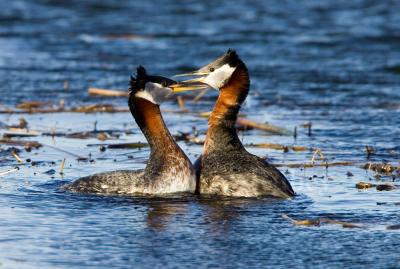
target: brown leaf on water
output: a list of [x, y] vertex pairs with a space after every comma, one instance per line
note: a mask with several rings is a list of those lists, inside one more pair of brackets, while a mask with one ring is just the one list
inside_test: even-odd
[[366, 189], [371, 188], [377, 185], [371, 183], [365, 182], [357, 182], [359, 183], [355, 183], [357, 184], [355, 185], [357, 189]]
[[107, 133], [103, 132], [102, 132], [98, 134], [97, 137], [98, 140], [103, 141], [107, 140], [109, 137]]

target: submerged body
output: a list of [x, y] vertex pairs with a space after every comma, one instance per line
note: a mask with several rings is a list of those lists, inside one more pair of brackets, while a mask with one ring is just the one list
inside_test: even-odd
[[196, 167], [199, 178], [199, 183], [198, 192], [202, 194], [241, 197], [247, 197], [268, 196], [282, 198], [288, 198], [294, 195], [292, 188], [280, 171], [267, 163], [256, 156], [251, 154], [244, 150], [236, 150], [228, 152], [214, 152], [210, 154], [202, 155], [196, 163]]
[[[176, 143], [168, 130], [161, 115], [158, 103], [164, 92], [160, 84], [149, 83], [145, 86], [147, 80], [155, 80], [162, 77], [151, 77], [146, 75], [145, 71], [139, 68], [138, 73], [137, 80], [131, 80], [131, 91], [129, 99], [129, 106], [132, 114], [147, 140], [150, 147], [150, 156], [145, 170], [128, 170], [108, 172], [96, 174], [81, 178], [63, 188], [68, 191], [79, 192], [111, 194], [154, 195], [181, 192], [190, 192], [194, 193], [196, 185], [195, 171], [190, 161], [185, 154]], [[142, 90], [147, 87], [151, 87], [148, 91]], [[171, 85], [173, 82], [168, 80]]]
[[202, 194], [243, 197], [268, 196], [283, 198], [288, 198], [294, 195], [294, 191], [285, 176], [276, 168], [258, 157], [247, 152], [238, 137], [235, 126], [237, 115], [243, 102], [247, 96], [250, 84], [249, 75], [246, 67], [234, 51], [229, 50], [225, 55], [195, 72], [207, 76], [200, 79], [190, 81], [203, 81], [214, 88], [219, 88], [220, 94], [209, 119], [208, 129], [203, 153], [195, 164], [198, 179], [197, 192]]

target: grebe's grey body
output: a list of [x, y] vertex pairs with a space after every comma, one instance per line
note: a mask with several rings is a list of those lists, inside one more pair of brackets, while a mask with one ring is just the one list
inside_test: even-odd
[[250, 82], [248, 71], [244, 63], [233, 50], [228, 50], [228, 52], [211, 63], [190, 74], [201, 76], [198, 78], [190, 80], [190, 82], [202, 82], [207, 84], [211, 87], [219, 90], [219, 96], [208, 122], [208, 129], [203, 152], [195, 164], [198, 180], [197, 191], [202, 194], [243, 197], [270, 196], [281, 198], [288, 198], [294, 195], [294, 191], [285, 176], [277, 169], [260, 158], [246, 151], [237, 135], [235, 124], [241, 105], [246, 98], [249, 90]]
[[149, 76], [143, 67], [138, 67], [136, 78], [131, 77], [129, 103], [130, 110], [137, 123], [147, 140], [150, 146], [150, 157], [144, 170], [128, 171], [129, 170], [108, 172], [96, 174], [81, 178], [63, 188], [68, 191], [79, 192], [113, 194], [130, 194], [134, 195], [149, 194], [154, 195], [181, 192], [195, 192], [196, 182], [195, 171], [190, 161], [176, 143], [165, 125], [158, 105], [172, 92], [171, 87], [178, 85], [175, 81], [159, 76]]

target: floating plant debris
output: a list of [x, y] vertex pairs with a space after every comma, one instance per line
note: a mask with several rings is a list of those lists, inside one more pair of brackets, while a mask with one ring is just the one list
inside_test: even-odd
[[36, 101], [28, 101], [21, 103], [15, 106], [19, 109], [30, 110], [32, 109], [44, 107], [49, 105], [51, 103], [46, 102]]
[[397, 188], [393, 185], [389, 184], [378, 184], [380, 185], [376, 185], [376, 189], [379, 191], [390, 191], [395, 189]]
[[296, 152], [309, 150], [309, 148], [301, 146], [289, 146], [273, 143], [260, 143], [256, 144], [247, 144], [246, 146], [263, 148], [279, 150], [283, 150], [285, 152], [289, 152], [287, 151], [291, 150]]
[[129, 112], [129, 108], [115, 108], [113, 105], [109, 104], [93, 104], [95, 105], [90, 105], [77, 107], [70, 110], [72, 112], [86, 113], [105, 112], [111, 113], [120, 112]]
[[3, 138], [23, 137], [31, 137], [40, 136], [41, 134], [42, 133], [33, 130], [21, 129], [14, 128], [10, 128], [9, 131], [3, 133]]
[[300, 220], [296, 220], [292, 218], [285, 214], [282, 214], [282, 217], [287, 220], [294, 224], [294, 225], [307, 226], [319, 226], [320, 224], [320, 219], [312, 219]]
[[0, 139], [0, 144], [10, 145], [17, 146], [29, 147], [34, 148], [38, 148], [42, 147], [42, 144], [38, 142], [34, 141], [28, 141], [18, 140], [4, 139]]
[[355, 185], [357, 189], [366, 189], [371, 188], [377, 185], [374, 184], [365, 182], [359, 182]]
[[363, 226], [356, 224], [348, 222], [335, 220], [326, 218], [309, 219], [303, 220], [296, 220], [292, 218], [285, 214], [282, 214], [282, 217], [287, 220], [288, 220], [295, 225], [306, 226], [319, 226], [324, 223], [335, 224], [341, 225], [344, 228], [364, 228]]
[[239, 117], [236, 122], [237, 125], [242, 126], [248, 127], [260, 130], [265, 131], [272, 134], [285, 135], [289, 135], [292, 133], [291, 132], [283, 128], [277, 127], [269, 124], [263, 123], [258, 123], [254, 121], [247, 119], [248, 118]]
[[150, 146], [146, 143], [138, 142], [135, 142], [131, 143], [124, 143], [106, 144], [89, 144], [86, 146], [91, 147], [95, 146], [98, 147], [102, 147], [100, 146], [106, 147], [109, 149], [138, 149]]
[[392, 164], [386, 163], [366, 163], [363, 167], [363, 168], [368, 170], [372, 170], [378, 173], [385, 174], [390, 174], [394, 172], [400, 172], [400, 167], [391, 165]]

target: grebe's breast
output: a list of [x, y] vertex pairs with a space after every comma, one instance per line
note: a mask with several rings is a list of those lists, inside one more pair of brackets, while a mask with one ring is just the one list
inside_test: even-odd
[[279, 170], [263, 161], [258, 157], [249, 153], [244, 150], [227, 152], [220, 151], [201, 156], [195, 165], [199, 179], [199, 190], [200, 194], [209, 194], [225, 196], [242, 197], [247, 197], [268, 196], [280, 198], [288, 198], [294, 195], [294, 192], [286, 178]]

